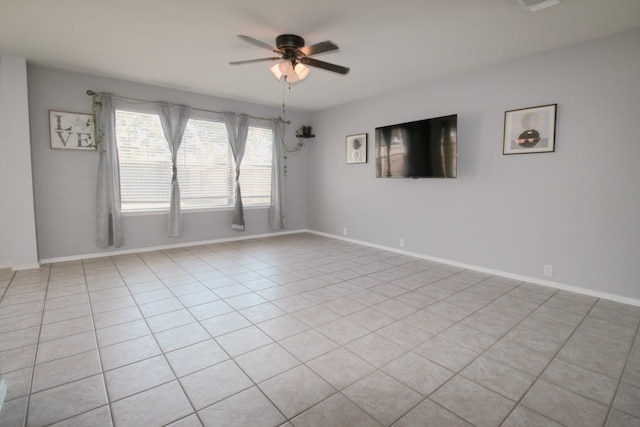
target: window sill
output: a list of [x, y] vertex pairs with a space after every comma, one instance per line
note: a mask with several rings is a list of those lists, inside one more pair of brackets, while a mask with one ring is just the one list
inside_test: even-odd
[[[140, 210], [122, 211], [122, 217], [135, 216], [168, 215], [170, 209], [154, 209]], [[223, 207], [215, 208], [211, 207], [203, 208], [182, 208], [182, 214], [197, 213], [216, 212], [233, 211], [233, 206], [225, 206]], [[267, 209], [271, 206], [268, 204], [262, 204], [258, 205], [244, 206], [244, 211], [253, 210], [262, 210]]]

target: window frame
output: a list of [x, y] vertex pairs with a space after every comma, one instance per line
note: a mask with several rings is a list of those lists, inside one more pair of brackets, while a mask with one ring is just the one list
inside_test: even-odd
[[[182, 202], [180, 208], [183, 213], [216, 212], [233, 211], [235, 198], [235, 185], [232, 185], [230, 191], [230, 204], [217, 206], [182, 206]], [[158, 111], [152, 103], [138, 104], [130, 104], [126, 102], [118, 102], [115, 106], [115, 112], [124, 111], [128, 113], [147, 114], [159, 116]], [[155, 208], [125, 209], [121, 199], [121, 211], [123, 216], [166, 215], [169, 211], [169, 206]], [[219, 123], [223, 123], [222, 115], [217, 113], [201, 111], [202, 110], [192, 110], [189, 120], [209, 121]], [[256, 210], [264, 210], [270, 208], [270, 201], [259, 203], [246, 204], [243, 200], [243, 207], [245, 211]], [[269, 125], [258, 119], [251, 118], [249, 122], [249, 127], [264, 129], [270, 131], [273, 138], [273, 129]], [[230, 171], [235, 171], [235, 163], [231, 157]], [[229, 172], [234, 182], [235, 180], [235, 173]], [[273, 169], [273, 156], [271, 156], [270, 163]], [[115, 133], [117, 142], [117, 127]], [[118, 152], [119, 162], [120, 164], [120, 155]], [[178, 172], [181, 168], [178, 164]], [[268, 185], [271, 186], [271, 178]], [[120, 185], [122, 190], [122, 179]]]

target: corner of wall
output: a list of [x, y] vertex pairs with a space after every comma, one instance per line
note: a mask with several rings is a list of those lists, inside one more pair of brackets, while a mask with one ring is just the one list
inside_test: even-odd
[[3, 405], [7, 392], [7, 387], [5, 382], [4, 381], [0, 381], [0, 413], [2, 410]]
[[34, 265], [38, 263], [32, 169], [26, 59], [12, 56], [0, 56], [0, 117], [0, 127], [3, 131], [0, 137], [1, 152], [0, 161], [0, 194], [3, 199], [3, 207], [0, 211], [0, 233], [5, 243], [0, 251], [0, 264], [21, 265]]

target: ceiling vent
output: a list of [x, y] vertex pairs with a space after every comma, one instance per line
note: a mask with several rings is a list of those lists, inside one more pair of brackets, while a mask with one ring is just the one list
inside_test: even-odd
[[517, 0], [527, 11], [533, 12], [537, 11], [559, 4], [559, 0]]

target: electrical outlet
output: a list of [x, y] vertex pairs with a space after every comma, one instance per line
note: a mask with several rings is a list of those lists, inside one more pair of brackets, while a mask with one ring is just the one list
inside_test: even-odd
[[347, 236], [346, 235], [348, 234], [346, 226], [344, 229], [343, 227], [343, 235]]
[[553, 273], [553, 269], [551, 265], [544, 265], [544, 267], [543, 272], [544, 276], [551, 277]]
[[405, 242], [404, 238], [401, 238], [399, 241], [399, 247], [403, 248], [405, 246]]

